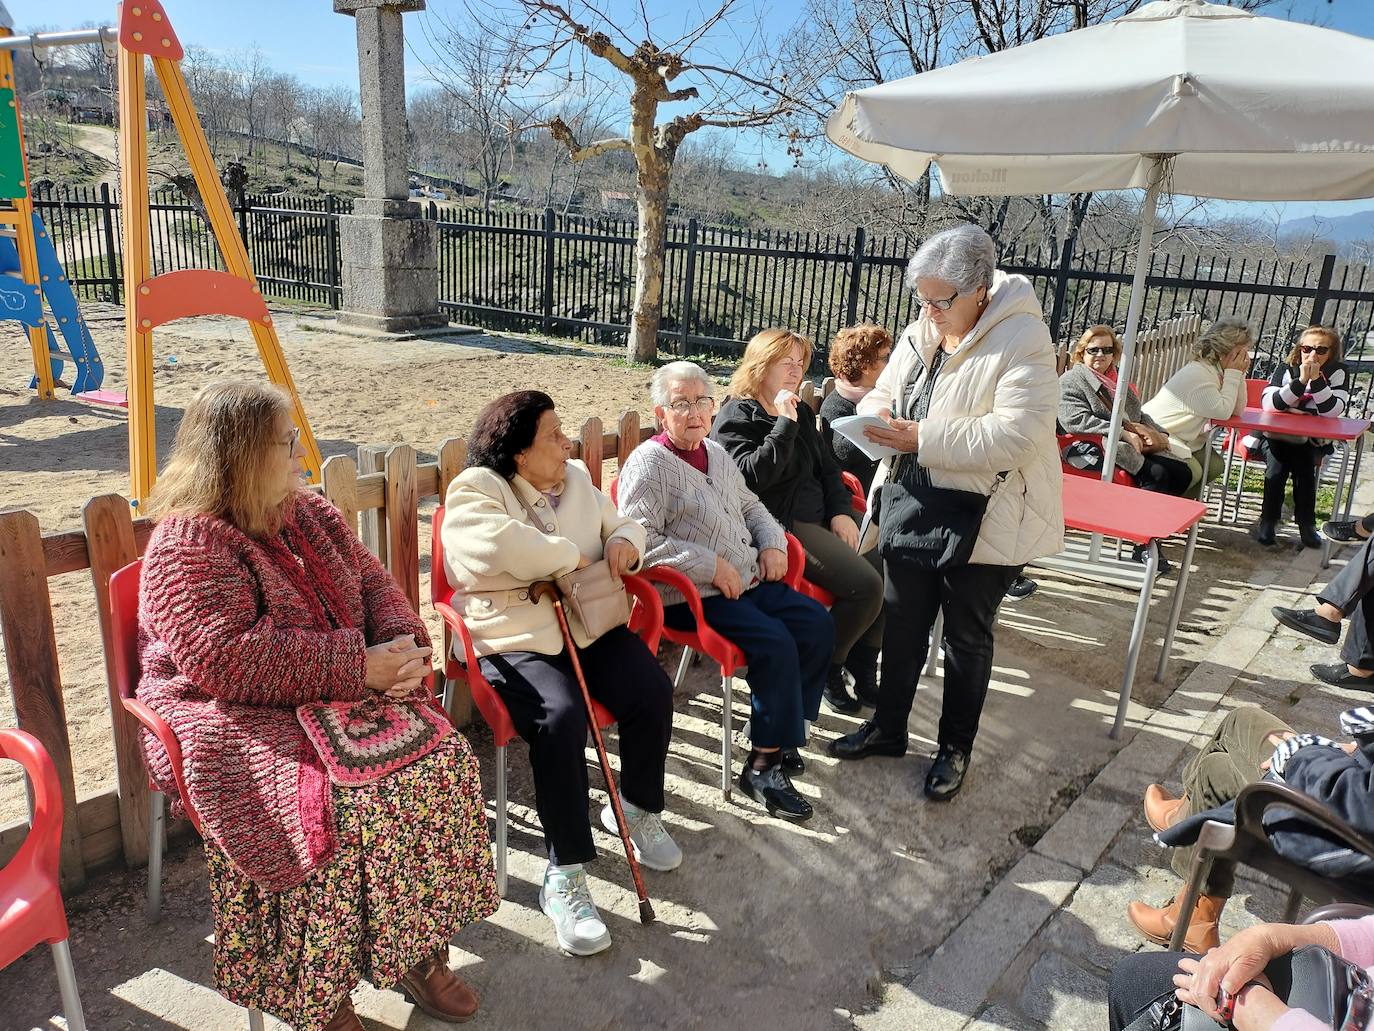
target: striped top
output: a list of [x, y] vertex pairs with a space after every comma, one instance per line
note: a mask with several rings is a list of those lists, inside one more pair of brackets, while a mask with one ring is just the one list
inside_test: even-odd
[[[1261, 406], [1264, 410], [1299, 414], [1304, 413], [1335, 418], [1343, 415], [1350, 400], [1350, 378], [1348, 370], [1343, 362], [1338, 361], [1324, 365], [1317, 377], [1305, 383], [1300, 380], [1301, 367], [1282, 364], [1276, 366], [1262, 395]], [[1252, 433], [1243, 438], [1247, 448], [1259, 446], [1260, 436]], [[1322, 444], [1326, 442], [1318, 438], [1309, 438], [1309, 443]]]

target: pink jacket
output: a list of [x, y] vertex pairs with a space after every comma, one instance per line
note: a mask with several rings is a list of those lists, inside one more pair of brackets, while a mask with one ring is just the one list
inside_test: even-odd
[[[329, 781], [293, 710], [304, 701], [363, 698], [366, 647], [407, 633], [428, 645], [428, 631], [392, 578], [325, 499], [303, 491], [291, 505], [282, 535], [269, 540], [252, 539], [224, 520], [207, 515], [166, 517], [157, 527], [145, 553], [140, 600], [140, 653], [143, 673], [136, 695], [169, 723], [181, 744], [189, 794], [206, 832], [244, 874], [271, 892], [297, 885], [331, 858], [336, 848]], [[154, 781], [173, 799], [177, 798], [167, 755], [151, 734], [143, 733], [144, 753]]]
[[[1336, 933], [1339, 943], [1338, 953], [1342, 958], [1366, 968], [1374, 968], [1374, 915], [1354, 920], [1329, 921], [1329, 925]], [[1330, 1031], [1328, 1024], [1301, 1010], [1293, 1009], [1271, 1024], [1271, 1031]]]

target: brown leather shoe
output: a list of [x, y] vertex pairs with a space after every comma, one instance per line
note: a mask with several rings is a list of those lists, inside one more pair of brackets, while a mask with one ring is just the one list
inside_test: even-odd
[[448, 967], [446, 948], [442, 953], [418, 964], [401, 977], [401, 986], [411, 1001], [427, 1014], [439, 1020], [451, 1023], [461, 1023], [470, 1020], [478, 1009], [479, 1000], [475, 992], [469, 987]]
[[[1225, 897], [1204, 895], [1199, 898], [1188, 927], [1184, 942], [1184, 950], [1201, 955], [1220, 945], [1218, 929], [1220, 915], [1226, 902]], [[1128, 905], [1128, 918], [1137, 930], [1150, 941], [1167, 947], [1177, 924], [1181, 900], [1175, 897], [1164, 908], [1155, 908], [1135, 900]]]
[[1151, 784], [1146, 789], [1143, 808], [1147, 822], [1152, 829], [1158, 832], [1166, 830], [1181, 819], [1186, 812], [1187, 804], [1187, 795], [1175, 799], [1161, 784]]
[[356, 1014], [350, 997], [346, 995], [341, 1002], [335, 1014], [322, 1031], [367, 1031]]

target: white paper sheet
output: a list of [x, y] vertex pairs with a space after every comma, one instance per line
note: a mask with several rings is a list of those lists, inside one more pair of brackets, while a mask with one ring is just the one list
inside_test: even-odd
[[888, 425], [881, 419], [874, 416], [861, 416], [855, 415], [832, 420], [829, 424], [833, 431], [840, 434], [850, 441], [872, 460], [879, 460], [896, 455], [898, 451], [894, 448], [880, 445], [868, 439], [864, 434], [864, 430], [870, 427], [886, 429]]

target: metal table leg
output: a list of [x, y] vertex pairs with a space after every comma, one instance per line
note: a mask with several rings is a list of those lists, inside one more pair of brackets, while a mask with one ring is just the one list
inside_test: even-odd
[[[1211, 428], [1206, 435], [1202, 468], [1202, 477], [1199, 492], [1199, 497], [1206, 505], [1210, 492], [1210, 485], [1208, 477], [1213, 449], [1213, 444], [1219, 431]], [[1218, 510], [1219, 523], [1224, 515], [1224, 503], [1225, 495], [1223, 489], [1222, 500]]]
[[1119, 737], [1125, 719], [1136, 669], [1145, 631], [1152, 594], [1159, 563], [1159, 541], [1153, 541], [1147, 550], [1144, 582], [1141, 589], [1128, 650], [1115, 720], [1109, 736], [1114, 739]]
[[1200, 520], [1190, 528], [1181, 567], [1176, 586], [1159, 658], [1154, 676], [1156, 682], [1163, 682], [1171, 655], [1173, 641], [1180, 619], [1198, 532]]
[[[1332, 514], [1333, 519], [1341, 518], [1342, 489], [1345, 491], [1345, 517], [1348, 518], [1354, 487], [1354, 482], [1347, 482], [1347, 474], [1350, 462], [1350, 451], [1348, 447], [1343, 450], [1342, 460], [1335, 490], [1333, 495]], [[1323, 535], [1321, 567], [1326, 569], [1329, 565], [1331, 546], [1330, 540]], [[1356, 462], [1357, 467], [1359, 452], [1362, 446], [1363, 434], [1357, 439], [1356, 448], [1357, 455]]]
[[[1224, 522], [1227, 496], [1229, 490], [1231, 470], [1234, 464], [1235, 455], [1234, 436], [1231, 446], [1226, 447], [1226, 452], [1221, 483], [1221, 498], [1219, 506], [1219, 522]], [[1238, 484], [1236, 501], [1234, 505], [1232, 518], [1233, 522], [1238, 518], [1239, 502], [1239, 487], [1244, 475], [1244, 463], [1242, 462]], [[1209, 454], [1212, 449], [1209, 441]]]

